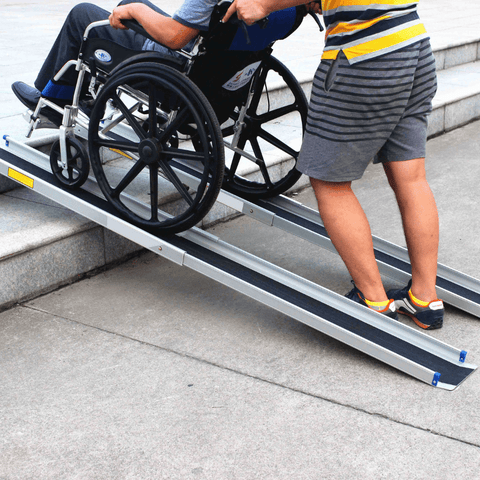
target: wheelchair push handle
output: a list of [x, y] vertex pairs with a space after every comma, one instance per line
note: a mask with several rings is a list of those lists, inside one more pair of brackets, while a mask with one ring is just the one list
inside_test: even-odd
[[[249, 36], [247, 24], [242, 20], [239, 19], [235, 13], [229, 20], [229, 22], [235, 25], [239, 25], [243, 32], [248, 46], [251, 43], [250, 36]], [[259, 25], [261, 29], [265, 29], [267, 27], [269, 19], [268, 16], [266, 17], [261, 19], [255, 22], [254, 25]]]
[[324, 28], [322, 24], [320, 19], [316, 13], [312, 11], [309, 11], [308, 14], [314, 19], [317, 24], [321, 33], [322, 32], [324, 31]]

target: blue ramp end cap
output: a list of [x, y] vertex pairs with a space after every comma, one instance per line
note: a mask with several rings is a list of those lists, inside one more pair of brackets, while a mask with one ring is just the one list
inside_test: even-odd
[[466, 358], [467, 354], [467, 351], [463, 351], [463, 349], [460, 354], [460, 362], [465, 363]]
[[440, 380], [441, 373], [436, 372], [434, 375], [432, 383], [433, 386], [437, 386], [438, 384], [439, 378]]

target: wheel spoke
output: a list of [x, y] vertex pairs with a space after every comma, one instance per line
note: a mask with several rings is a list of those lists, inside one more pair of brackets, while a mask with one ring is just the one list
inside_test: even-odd
[[264, 113], [255, 117], [255, 121], [257, 121], [261, 124], [274, 120], [293, 112], [297, 111], [297, 107], [296, 103], [292, 103], [292, 104]]
[[70, 154], [72, 155], [70, 158], [67, 158], [67, 164], [69, 160], [72, 161], [73, 161], [80, 157], [80, 152], [77, 150], [73, 149], [73, 155], [72, 154], [72, 150], [70, 150]]
[[204, 154], [187, 150], [175, 148], [170, 148], [162, 152], [164, 156], [178, 160], [201, 161], [205, 161], [205, 156]]
[[259, 167], [266, 184], [267, 189], [273, 188], [273, 184], [271, 180], [260, 148], [258, 141], [256, 137], [252, 137], [250, 140], [254, 153], [258, 160], [257, 164]]
[[151, 82], [149, 90], [149, 134], [150, 138], [156, 138], [157, 134], [157, 99], [156, 101], [157, 95], [157, 90], [153, 82]]
[[139, 144], [127, 141], [100, 139], [95, 141], [95, 146], [100, 147], [104, 147], [117, 150], [122, 150], [133, 152], [138, 152]]
[[190, 206], [194, 205], [194, 200], [190, 194], [187, 189], [180, 180], [169, 164], [163, 161], [160, 161], [160, 167], [170, 182], [174, 185], [177, 190], [188, 204]]
[[[235, 152], [231, 164], [229, 168], [227, 180], [229, 181], [233, 181], [240, 162], [241, 156], [239, 153]], [[240, 150], [243, 150], [245, 146], [246, 142], [246, 140], [245, 135], [242, 135], [239, 140], [239, 142], [237, 146]]]
[[125, 117], [129, 124], [133, 129], [137, 135], [141, 140], [146, 138], [146, 133], [127, 107], [120, 98], [116, 92], [112, 94], [112, 99], [117, 107], [118, 107]]
[[139, 160], [132, 167], [127, 173], [116, 187], [112, 190], [111, 195], [114, 198], [118, 198], [120, 194], [140, 173], [146, 166], [143, 162]]
[[258, 136], [294, 158], [297, 158], [299, 152], [295, 150], [269, 133], [262, 129], [259, 129]]
[[151, 200], [150, 198], [151, 204], [151, 221], [158, 221], [158, 165], [150, 165], [150, 194]]
[[180, 127], [186, 120], [188, 117], [189, 111], [187, 107], [185, 107], [179, 111], [174, 119], [167, 127], [164, 131], [159, 132], [158, 139], [163, 142], [169, 139], [173, 133], [177, 131]]
[[260, 68], [261, 69], [259, 75], [255, 80], [254, 90], [254, 94], [248, 110], [250, 112], [256, 112], [263, 92], [263, 88], [266, 84], [266, 80], [268, 73], [270, 69], [263, 63]]

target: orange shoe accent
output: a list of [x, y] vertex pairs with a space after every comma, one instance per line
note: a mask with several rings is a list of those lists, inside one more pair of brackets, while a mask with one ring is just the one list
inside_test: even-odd
[[430, 325], [426, 325], [420, 322], [414, 315], [404, 311], [397, 310], [397, 313], [408, 316], [421, 328], [426, 330], [429, 329]]

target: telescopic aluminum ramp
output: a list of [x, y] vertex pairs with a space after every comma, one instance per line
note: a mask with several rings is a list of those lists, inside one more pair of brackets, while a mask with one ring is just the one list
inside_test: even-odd
[[448, 390], [453, 390], [478, 368], [465, 362], [467, 352], [450, 346], [418, 331], [368, 309], [322, 287], [228, 244], [208, 233], [195, 228], [174, 237], [159, 238], [136, 227], [121, 219], [105, 200], [98, 195], [98, 186], [90, 179], [81, 190], [67, 191], [59, 187], [49, 169], [48, 157], [29, 147], [12, 142], [6, 137], [7, 145], [16, 153], [0, 148], [0, 173], [117, 233], [169, 260], [207, 276], [302, 322], [319, 331], [359, 350], [424, 382]]

